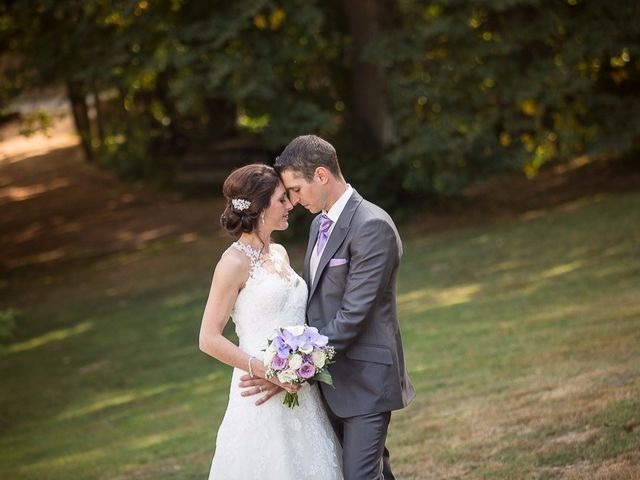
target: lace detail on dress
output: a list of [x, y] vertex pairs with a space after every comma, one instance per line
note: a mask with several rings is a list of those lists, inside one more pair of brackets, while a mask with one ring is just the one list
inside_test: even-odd
[[[216, 480], [243, 480], [256, 477], [258, 471], [263, 479], [295, 479], [342, 480], [340, 448], [326, 415], [317, 385], [305, 384], [299, 392], [300, 407], [290, 409], [282, 404], [284, 391], [259, 406], [254, 405], [257, 397], [242, 397], [238, 382], [244, 371], [234, 369], [231, 383], [228, 406], [217, 436], [215, 456], [213, 460], [209, 478]], [[242, 350], [261, 360], [269, 337], [276, 327], [305, 324], [307, 287], [305, 283], [289, 265], [282, 247], [271, 245], [270, 254], [265, 254], [246, 244], [236, 242], [231, 246], [248, 256], [251, 262], [249, 278], [239, 293], [231, 315]]]
[[260, 264], [262, 256], [261, 252], [250, 245], [237, 241], [230, 246], [233, 248], [237, 249], [248, 257], [250, 261], [250, 275], [254, 276], [253, 275], [255, 270]]
[[247, 244], [237, 241], [230, 246], [246, 255], [250, 261], [250, 278], [255, 278], [261, 271], [278, 275], [285, 280], [293, 283], [293, 286], [298, 286], [299, 279], [288, 263], [281, 249], [282, 247], [271, 245], [271, 249], [269, 253], [264, 253]]

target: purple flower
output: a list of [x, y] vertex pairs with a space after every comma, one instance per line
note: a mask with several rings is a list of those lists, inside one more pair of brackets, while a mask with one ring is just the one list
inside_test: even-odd
[[302, 378], [307, 379], [312, 378], [315, 374], [315, 368], [313, 364], [304, 362], [302, 365], [297, 371], [298, 375]]
[[278, 347], [277, 356], [280, 358], [286, 360], [291, 352], [291, 350], [288, 346], [284, 345], [279, 348]]
[[271, 367], [275, 370], [279, 371], [284, 370], [287, 366], [287, 357], [283, 358], [278, 355], [277, 355], [272, 359], [271, 363]]
[[323, 348], [327, 345], [329, 340], [327, 336], [323, 335], [318, 335], [316, 340], [313, 343], [314, 347], [319, 348]]
[[309, 344], [317, 348], [321, 348], [327, 345], [328, 341], [328, 337], [323, 335], [319, 334], [318, 329], [314, 327], [309, 327], [305, 330], [304, 337], [304, 344]]
[[288, 330], [283, 329], [282, 333], [282, 337], [285, 344], [293, 351], [304, 344], [302, 336], [297, 336]]
[[285, 342], [283, 338], [279, 332], [277, 335], [275, 335], [271, 343], [275, 348], [279, 349], [285, 346]]
[[286, 338], [286, 331], [280, 330], [275, 330], [273, 337], [272, 337], [270, 345], [276, 349], [277, 355], [282, 359], [287, 359], [290, 353], [294, 352], [293, 351]]

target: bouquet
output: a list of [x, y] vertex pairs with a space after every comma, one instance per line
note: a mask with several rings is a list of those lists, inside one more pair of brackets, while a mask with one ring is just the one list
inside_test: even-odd
[[[330, 374], [327, 369], [335, 356], [335, 349], [328, 345], [328, 337], [320, 334], [316, 328], [305, 325], [291, 326], [276, 329], [274, 333], [268, 340], [268, 346], [265, 350], [264, 361], [267, 378], [277, 377], [281, 383], [288, 383], [301, 384], [311, 379], [333, 386], [333, 382]], [[299, 405], [297, 393], [287, 393], [282, 403], [291, 408]]]

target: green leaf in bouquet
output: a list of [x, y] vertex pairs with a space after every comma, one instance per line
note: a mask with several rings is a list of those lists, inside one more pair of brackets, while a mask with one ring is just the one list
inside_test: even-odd
[[331, 375], [328, 370], [325, 369], [318, 373], [312, 378], [318, 382], [322, 382], [329, 385], [334, 388], [335, 388]]

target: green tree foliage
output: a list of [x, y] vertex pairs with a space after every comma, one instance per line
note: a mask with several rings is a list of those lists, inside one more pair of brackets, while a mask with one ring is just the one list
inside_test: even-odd
[[[1, 69], [0, 103], [24, 87], [64, 82], [73, 101], [75, 119], [89, 158], [95, 157], [124, 176], [141, 177], [167, 171], [191, 149], [231, 138], [252, 136], [275, 154], [296, 134], [315, 132], [335, 142], [347, 175], [359, 188], [388, 206], [407, 198], [415, 199], [454, 194], [470, 180], [499, 171], [519, 169], [532, 176], [547, 161], [569, 159], [586, 152], [627, 153], [638, 147], [640, 124], [640, 58], [640, 3], [623, 0], [604, 2], [580, 0], [445, 0], [429, 3], [406, 0], [281, 0], [196, 1], [13, 0], [0, 5], [0, 42], [11, 67]], [[96, 105], [94, 120], [88, 119], [92, 104]]]
[[506, 169], [522, 168], [532, 176], [542, 164], [553, 159], [569, 159], [584, 152], [605, 151], [625, 152], [630, 150], [640, 131], [640, 116], [634, 114], [640, 106], [640, 3], [623, 1], [591, 2], [577, 0], [542, 2], [535, 0], [478, 0], [473, 2], [451, 1], [422, 5], [412, 2], [404, 4], [405, 28], [380, 42], [380, 47], [372, 50], [389, 63], [392, 77], [391, 92], [402, 140], [392, 156], [401, 164], [413, 167], [404, 187], [412, 191], [456, 192], [468, 179]]

